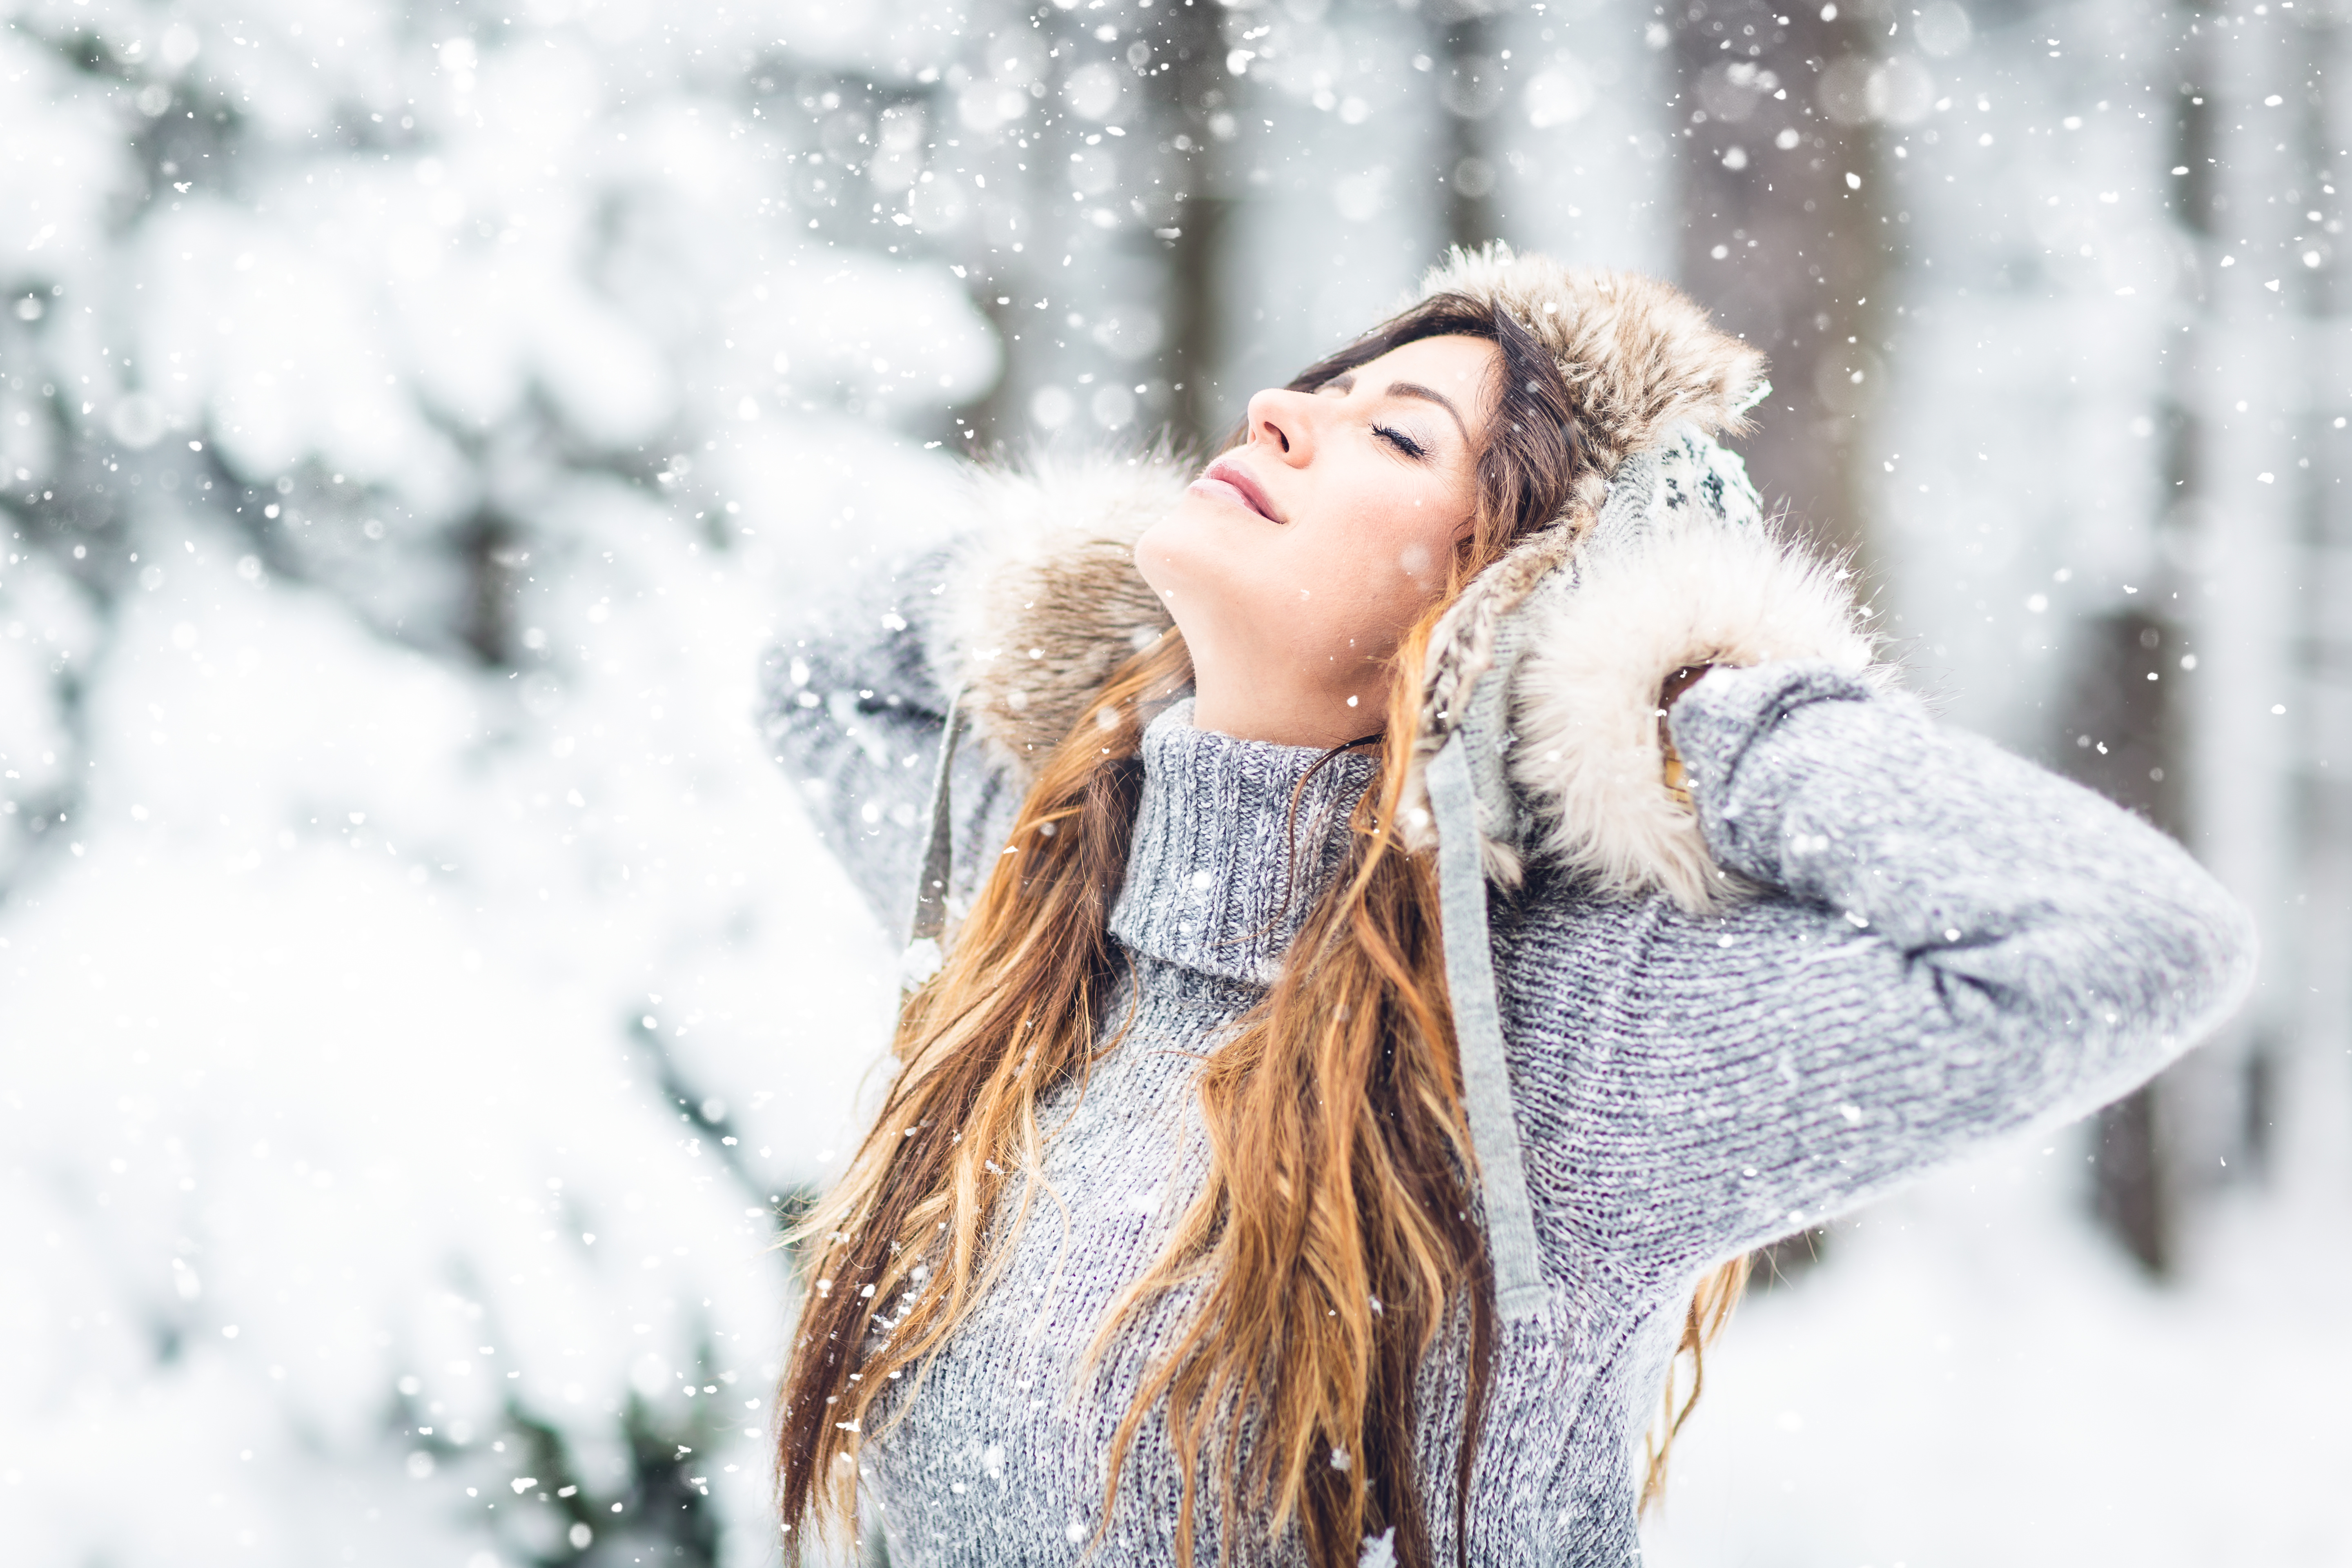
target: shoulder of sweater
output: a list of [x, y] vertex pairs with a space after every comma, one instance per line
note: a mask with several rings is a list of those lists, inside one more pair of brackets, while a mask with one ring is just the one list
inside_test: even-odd
[[1703, 911], [1687, 909], [1667, 890], [1656, 888], [1626, 891], [1607, 889], [1575, 868], [1548, 862], [1533, 868], [1515, 887], [1490, 899], [1489, 912], [1499, 972], [1515, 978], [1537, 976], [1548, 972], [1606, 962], [1613, 951], [1629, 963], [1654, 963], [1663, 946], [1686, 950], [1695, 967], [1724, 963], [1719, 957], [1765, 936], [1809, 935], [1821, 920], [1818, 909], [1776, 888], [1749, 886], [1742, 898]]

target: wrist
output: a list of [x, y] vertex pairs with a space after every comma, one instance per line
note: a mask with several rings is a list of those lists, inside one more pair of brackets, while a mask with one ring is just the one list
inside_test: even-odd
[[1668, 792], [1683, 805], [1689, 808], [1693, 804], [1685, 768], [1669, 732], [1668, 717], [1674, 704], [1716, 666], [1702, 663], [1684, 666], [1669, 674], [1660, 687], [1655, 713], [1662, 760], [1662, 779]]

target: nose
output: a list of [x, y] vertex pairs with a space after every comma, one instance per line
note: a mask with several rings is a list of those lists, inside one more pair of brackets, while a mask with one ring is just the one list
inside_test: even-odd
[[1312, 395], [1273, 387], [1257, 392], [1247, 405], [1247, 442], [1292, 467], [1304, 467], [1312, 459], [1316, 433], [1316, 399]]

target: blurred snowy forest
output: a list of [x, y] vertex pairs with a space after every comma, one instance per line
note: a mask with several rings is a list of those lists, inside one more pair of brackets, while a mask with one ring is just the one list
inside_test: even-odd
[[790, 1278], [776, 1220], [828, 1167], [886, 1034], [894, 952], [814, 841], [750, 721], [761, 638], [845, 574], [941, 526], [961, 454], [1202, 437], [1385, 308], [1448, 243], [1488, 240], [1673, 276], [1771, 354], [1778, 390], [1748, 451], [1768, 497], [1860, 556], [1895, 647], [1948, 715], [2105, 789], [2186, 838], [2260, 914], [2266, 978], [2231, 1032], [2097, 1123], [1985, 1160], [1795, 1247], [1717, 1355], [1650, 1557], [1659, 1564], [2352, 1563], [2341, 1412], [2352, 1392], [2352, 317], [2338, 183], [2352, 175], [2352, 45], [2339, 0], [2210, 7], [2144, 0], [1852, 0], [1778, 9], [1759, 0], [775, 0], [658, 8], [645, 0], [0, 0], [0, 1539], [27, 1565], [771, 1563], [764, 1431]]

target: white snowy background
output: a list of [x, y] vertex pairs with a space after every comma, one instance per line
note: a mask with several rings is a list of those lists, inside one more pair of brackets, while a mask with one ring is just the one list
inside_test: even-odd
[[[1374, 0], [1222, 5], [1185, 68], [1223, 84], [1188, 137], [1150, 99], [1174, 0], [740, 4], [0, 0], [0, 1554], [40, 1568], [775, 1563], [764, 1432], [791, 1285], [775, 1219], [851, 1135], [893, 1005], [892, 947], [816, 844], [751, 723], [762, 641], [842, 575], [941, 526], [961, 445], [1136, 441], [1185, 404], [1219, 416], [1377, 314], [1446, 237], [1428, 152], [1451, 117], [1482, 121], [1510, 237], [1573, 259], [1673, 269], [1679, 101], [1651, 7], [1590, 0], [1495, 9], [1491, 94], [1430, 68], [1434, 13]], [[1910, 232], [1864, 442], [1877, 487], [1867, 558], [1901, 650], [1955, 719], [2047, 754], [2077, 625], [2162, 594], [2186, 633], [2192, 840], [2258, 908], [2273, 959], [2251, 1021], [2217, 1046], [2179, 1218], [2179, 1260], [2158, 1283], [2089, 1218], [2086, 1131], [1994, 1152], [1835, 1229], [1822, 1263], [1749, 1302], [1715, 1357], [1650, 1553], [1663, 1566], [2350, 1563], [2352, 1043], [2344, 768], [2352, 764], [2352, 537], [2336, 488], [2351, 405], [2334, 303], [2334, 13], [1894, 4], [1863, 108]], [[2184, 51], [2220, 86], [2230, 229], [2199, 237], [2166, 215], [2167, 133]], [[1223, 328], [1180, 374], [1170, 245], [1215, 209]], [[2158, 447], [2184, 400], [2209, 433], [2190, 516]], [[2231, 1087], [2260, 1051], [2268, 1098]]]

